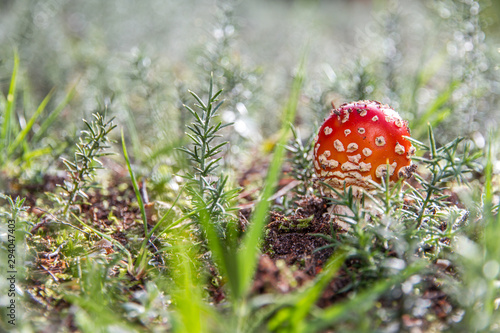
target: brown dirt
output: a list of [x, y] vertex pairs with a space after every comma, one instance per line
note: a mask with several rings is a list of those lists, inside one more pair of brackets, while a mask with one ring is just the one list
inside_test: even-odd
[[[300, 198], [296, 203], [297, 207], [293, 214], [285, 215], [276, 211], [270, 212], [270, 221], [266, 227], [262, 251], [252, 288], [253, 294], [276, 293], [285, 294], [293, 291], [314, 279], [333, 252], [334, 247], [325, 247], [332, 243], [314, 234], [322, 234], [339, 239], [338, 235], [343, 232], [336, 224], [330, 225], [330, 217], [327, 213], [328, 200], [314, 196]], [[136, 228], [142, 228], [142, 224], [135, 222], [141, 218], [136, 202], [135, 195], [131, 186], [122, 186], [124, 179], [114, 179], [105, 191], [98, 189], [89, 193], [89, 199], [78, 206], [87, 221], [100, 231], [111, 232], [111, 236], [127, 247], [129, 233], [141, 233]], [[67, 263], [56, 255], [49, 256], [53, 251], [48, 244], [45, 251], [40, 251], [36, 260], [36, 269], [32, 271], [30, 292], [34, 301], [44, 305], [48, 309], [66, 308], [68, 304], [60, 299], [52, 299], [44, 295], [44, 285], [40, 283], [44, 278], [57, 279], [54, 274], [64, 272], [67, 268]], [[318, 301], [318, 306], [327, 307], [345, 298], [357, 275], [356, 264], [348, 261], [329, 284]], [[423, 290], [423, 297], [431, 302], [430, 308], [437, 317], [446, 320], [449, 316], [452, 308], [444, 292], [440, 290], [435, 278], [429, 277]], [[55, 185], [64, 179], [60, 177], [48, 176], [43, 179], [44, 183], [30, 186], [15, 185], [10, 193], [23, 195], [28, 198], [27, 204], [31, 206], [31, 212], [36, 215], [35, 204], [42, 193], [46, 191], [55, 191]], [[214, 303], [218, 304], [226, 298], [222, 282], [208, 284], [207, 289]], [[246, 229], [251, 211], [250, 207], [240, 210], [240, 224], [242, 232]], [[406, 326], [425, 326], [425, 321], [406, 315], [402, 320]], [[249, 194], [247, 200], [252, 202], [254, 194]], [[219, 277], [215, 269], [210, 276]], [[387, 303], [387, 308], [395, 305]]]
[[[284, 260], [287, 265], [297, 265], [307, 274], [314, 276], [333, 252], [332, 248], [325, 249], [318, 251], [316, 250], [329, 244], [327, 241], [313, 234], [323, 234], [330, 235], [329, 215], [326, 214], [327, 204], [326, 200], [313, 196], [312, 197], [304, 198], [297, 202], [298, 207], [292, 216], [286, 216], [277, 212], [270, 212], [270, 222], [267, 227], [263, 250], [267, 254], [274, 260]], [[334, 225], [334, 231], [339, 233], [339, 229]]]
[[[287, 216], [275, 211], [270, 212], [270, 222], [267, 226], [263, 247], [263, 254], [260, 259], [253, 287], [253, 292], [258, 294], [271, 292], [286, 293], [300, 287], [312, 279], [322, 270], [323, 266], [334, 251], [334, 247], [327, 247], [318, 251], [318, 249], [332, 244], [316, 234], [322, 234], [334, 237], [339, 233], [344, 232], [334, 223], [330, 224], [330, 217], [327, 213], [327, 207], [328, 200], [314, 196], [310, 197], [302, 198], [297, 202], [298, 207], [292, 215]], [[346, 296], [344, 288], [351, 283], [351, 277], [342, 268], [325, 290], [319, 301], [318, 306], [325, 307]]]

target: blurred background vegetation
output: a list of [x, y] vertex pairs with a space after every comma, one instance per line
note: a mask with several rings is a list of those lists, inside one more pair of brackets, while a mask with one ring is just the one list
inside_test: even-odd
[[[74, 133], [75, 120], [87, 116], [97, 108], [98, 99], [114, 98], [115, 112], [124, 123], [133, 118], [139, 140], [148, 146], [173, 128], [182, 135], [184, 118], [180, 109], [187, 87], [195, 91], [204, 85], [213, 70], [217, 85], [225, 90], [227, 103], [223, 117], [236, 123], [235, 129], [241, 142], [258, 141], [271, 135], [277, 128], [281, 101], [287, 92], [287, 83], [304, 49], [308, 52], [306, 93], [301, 104], [299, 120], [310, 132], [323, 117], [331, 99], [337, 103], [366, 98], [388, 103], [410, 120], [417, 133], [422, 135], [421, 127], [429, 120], [444, 127], [436, 135], [448, 139], [459, 134], [483, 133], [490, 120], [495, 121], [494, 114], [498, 99], [498, 5], [496, 1], [473, 2], [467, 1], [276, 1], [269, 2], [218, 1], [87, 1], [83, 3], [62, 0], [40, 1], [2, 1], [0, 12], [0, 37], [2, 66], [1, 89], [6, 94], [9, 84], [14, 50], [18, 50], [21, 66], [21, 89], [33, 105], [56, 86], [56, 97], [49, 103], [56, 104], [71, 86], [78, 82], [76, 94], [69, 109], [63, 112], [58, 122], [68, 124], [60, 134]], [[158, 118], [169, 121], [159, 126]], [[34, 111], [27, 109], [25, 117]]]
[[[471, 151], [490, 151], [489, 161], [483, 153], [480, 162], [491, 167], [491, 179], [482, 174], [473, 181], [494, 186], [489, 192], [467, 192], [471, 207], [487, 197], [498, 206], [499, 140], [500, 102], [500, 2], [495, 0], [345, 0], [341, 1], [277, 0], [273, 1], [191, 0], [177, 1], [143, 0], [74, 1], [64, 0], [5, 0], [0, 2], [0, 102], [2, 131], [0, 137], [0, 191], [13, 192], [11, 183], [39, 184], [47, 180], [46, 175], [65, 175], [62, 157], [72, 156], [84, 125], [81, 119], [91, 120], [94, 112], [103, 113], [123, 130], [133, 169], [139, 179], [147, 179], [151, 201], [165, 201], [167, 208], [175, 206], [175, 201], [190, 162], [179, 148], [189, 144], [186, 126], [192, 122], [192, 116], [183, 105], [193, 105], [193, 98], [187, 90], [198, 92], [204, 101], [212, 74], [215, 91], [222, 89], [224, 102], [219, 111], [218, 122], [234, 124], [220, 130], [224, 140], [230, 142], [223, 150], [220, 163], [229, 185], [238, 184], [247, 190], [262, 188], [265, 172], [246, 182], [238, 181], [242, 171], [269, 164], [268, 155], [280, 141], [283, 113], [296, 78], [302, 74], [299, 64], [305, 57], [303, 88], [299, 97], [294, 126], [305, 142], [314, 135], [331, 106], [362, 99], [376, 100], [390, 105], [409, 121], [413, 138], [424, 141], [428, 139], [428, 124], [432, 125], [437, 147], [461, 136], [466, 138]], [[165, 304], [183, 298], [178, 295], [162, 299], [158, 290], [167, 282], [160, 280], [144, 286], [147, 291], [138, 302], [153, 309], [148, 315], [164, 318]], [[124, 177], [128, 175], [119, 145], [110, 143], [117, 156], [104, 159], [105, 170]], [[80, 281], [85, 288], [107, 284], [103, 277], [88, 276]], [[89, 261], [83, 271], [99, 270], [103, 276], [117, 262], [107, 262], [103, 267]], [[148, 319], [127, 308], [130, 321], [140, 321], [150, 330]], [[91, 332], [90, 318], [78, 317], [79, 329]], [[85, 309], [87, 302], [99, 303], [101, 299], [71, 299], [66, 298]], [[179, 257], [197, 257], [180, 244], [168, 245], [180, 248]], [[96, 183], [107, 184], [106, 171], [99, 171]], [[473, 308], [475, 300], [474, 295], [460, 306]], [[119, 130], [110, 134], [112, 140], [120, 141]], [[468, 321], [477, 323], [479, 314]], [[176, 266], [183, 260], [174, 257]], [[99, 308], [88, 312], [99, 313]], [[495, 274], [488, 283], [496, 280]]]

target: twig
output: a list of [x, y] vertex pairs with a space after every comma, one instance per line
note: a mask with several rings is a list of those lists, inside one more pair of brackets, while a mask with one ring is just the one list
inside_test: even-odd
[[64, 245], [66, 245], [67, 242], [65, 240], [55, 251], [47, 255], [48, 258], [52, 258], [58, 255], [61, 250], [62, 249]]
[[55, 282], [59, 282], [58, 278], [55, 276], [54, 275], [50, 270], [43, 265], [39, 265], [54, 279]]

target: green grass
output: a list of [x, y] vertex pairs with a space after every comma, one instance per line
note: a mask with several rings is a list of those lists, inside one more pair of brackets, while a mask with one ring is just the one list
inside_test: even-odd
[[[499, 222], [499, 146], [496, 111], [499, 104], [497, 34], [490, 26], [496, 19], [488, 4], [462, 1], [376, 3], [375, 9], [341, 2], [266, 2], [196, 1], [179, 4], [111, 0], [100, 7], [94, 4], [59, 3], [51, 9], [23, 0], [0, 6], [0, 225], [1, 271], [8, 271], [8, 254], [17, 258], [17, 326], [7, 322], [8, 282], [0, 280], [0, 331], [37, 332], [360, 332], [412, 331], [411, 324], [423, 331], [486, 332], [498, 330]], [[419, 167], [411, 179], [390, 185], [387, 179], [359, 197], [348, 187], [326, 196], [312, 169], [313, 138], [331, 106], [364, 98], [390, 104], [410, 121], [411, 142], [418, 149], [413, 161]], [[350, 226], [344, 232], [324, 215], [331, 204], [345, 206], [346, 214], [335, 216]], [[16, 220], [16, 232], [7, 230], [7, 220]]]

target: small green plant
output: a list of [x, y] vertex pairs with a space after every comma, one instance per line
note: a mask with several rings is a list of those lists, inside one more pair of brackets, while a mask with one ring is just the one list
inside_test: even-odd
[[[200, 316], [199, 289], [193, 288], [192, 284], [196, 279], [192, 271], [192, 265], [187, 262], [192, 259], [193, 254], [182, 261], [180, 267], [182, 279], [178, 279], [176, 292], [178, 327], [175, 331], [184, 332], [189, 328], [197, 330], [201, 327], [215, 326], [211, 331], [225, 330], [237, 332], [248, 332], [257, 331], [265, 318], [274, 311], [276, 307], [271, 307], [267, 310], [262, 310], [267, 314], [257, 313], [260, 306], [251, 304], [250, 294], [252, 281], [257, 265], [260, 240], [271, 204], [270, 199], [275, 190], [286, 151], [285, 146], [288, 139], [289, 124], [293, 122], [304, 78], [304, 63], [302, 62], [297, 75], [294, 79], [290, 97], [284, 110], [281, 126], [280, 137], [271, 162], [265, 184], [260, 200], [252, 216], [249, 228], [239, 241], [234, 223], [229, 223], [225, 235], [220, 233], [216, 221], [212, 221], [212, 213], [209, 209], [210, 202], [202, 202], [200, 196], [194, 199], [205, 206], [198, 206], [197, 218], [205, 233], [207, 247], [211, 251], [213, 261], [217, 266], [223, 279], [226, 283], [227, 299], [231, 300], [229, 312], [224, 317], [212, 323], [205, 316]], [[203, 131], [199, 130], [201, 125], [211, 128], [203, 119], [207, 119], [208, 110], [214, 110], [211, 106], [202, 103], [200, 99], [195, 96], [204, 112], [203, 117], [192, 111], [197, 120], [198, 126], [191, 126], [197, 135], [190, 135], [195, 143], [194, 147], [203, 147], [202, 139], [196, 137]], [[196, 170], [201, 174], [202, 169], [199, 165], [200, 148], [185, 149], [195, 162]], [[201, 177], [195, 177], [191, 176], [188, 185], [194, 188], [194, 192], [205, 187], [206, 183], [200, 181]], [[188, 252], [181, 246], [172, 247], [177, 256], [185, 257]], [[213, 101], [215, 96], [219, 94], [212, 95], [210, 88], [209, 101]], [[213, 129], [221, 128], [216, 124]]]
[[123, 275], [116, 277], [111, 276], [109, 273], [112, 268], [116, 269], [121, 257], [115, 256], [114, 258], [108, 259], [97, 258], [78, 261], [74, 264], [78, 267], [79, 288], [75, 291], [70, 289], [64, 289], [64, 299], [74, 304], [77, 309], [75, 312], [75, 324], [79, 327], [82, 332], [105, 332], [114, 329], [121, 329], [130, 332], [139, 332], [138, 327], [132, 322], [123, 321], [122, 317], [124, 309], [110, 311], [113, 303], [118, 302], [125, 303], [129, 299], [123, 294], [126, 289], [126, 279]]
[[[142, 242], [139, 248], [137, 256], [134, 261], [131, 253], [120, 245], [117, 244], [128, 257], [128, 272], [137, 279], [141, 278], [147, 273], [148, 263], [152, 255], [149, 250], [149, 245], [153, 236], [158, 231], [156, 238], [170, 232], [180, 224], [187, 219], [198, 213], [198, 210], [194, 210], [178, 219], [170, 222], [170, 224], [160, 231], [158, 230], [170, 216], [180, 197], [183, 192], [183, 187], [179, 192], [177, 196], [174, 200], [171, 206], [163, 215], [150, 231], [148, 228], [148, 218], [146, 213], [144, 201], [131, 165], [126, 146], [123, 131], [122, 134], [122, 147], [125, 160], [140, 211], [143, 225], [144, 235]], [[116, 241], [110, 239], [101, 233], [94, 230], [93, 231], [102, 237], [114, 242], [117, 243]]]
[[[483, 153], [479, 151], [475, 152], [471, 152], [470, 144], [466, 143], [462, 145], [464, 138], [458, 138], [438, 148], [436, 144], [432, 127], [429, 124], [428, 131], [428, 136], [429, 146], [410, 138], [409, 139], [430, 157], [414, 157], [413, 159], [426, 166], [429, 173], [427, 178], [415, 173], [415, 177], [422, 187], [422, 190], [411, 189], [409, 196], [414, 202], [406, 211], [405, 219], [416, 222], [414, 228], [418, 230], [434, 230], [443, 223], [447, 224], [447, 231], [453, 231], [455, 223], [448, 223], [440, 218], [440, 214], [435, 213], [446, 208], [450, 205], [445, 201], [447, 197], [441, 193], [450, 183], [454, 181], [458, 184], [462, 184], [467, 182], [466, 176], [474, 171], [479, 171], [480, 167], [478, 159]], [[460, 216], [456, 216], [455, 220], [458, 221]]]
[[113, 124], [113, 119], [106, 121], [105, 116], [99, 113], [93, 113], [94, 120], [90, 122], [83, 120], [88, 130], [83, 130], [72, 161], [62, 158], [63, 162], [67, 169], [70, 176], [70, 180], [65, 182], [61, 185], [63, 201], [65, 201], [62, 214], [67, 218], [70, 207], [77, 202], [78, 198], [87, 199], [87, 194], [84, 192], [91, 187], [90, 181], [92, 180], [96, 170], [102, 167], [99, 158], [111, 154], [104, 151], [109, 147], [110, 142], [109, 133], [117, 126]]
[[486, 151], [486, 161], [484, 171], [485, 180], [484, 189], [478, 202], [467, 202], [468, 207], [471, 211], [476, 210], [472, 215], [473, 219], [469, 225], [465, 225], [464, 231], [457, 236], [457, 240], [453, 246], [454, 253], [450, 256], [460, 276], [460, 280], [453, 284], [450, 288], [451, 297], [465, 310], [460, 319], [453, 324], [452, 328], [457, 331], [478, 332], [493, 332], [497, 329], [500, 318], [498, 310], [499, 298], [498, 278], [500, 271], [500, 246], [497, 238], [500, 232], [500, 214], [494, 211], [493, 197], [496, 190], [494, 185], [493, 162], [493, 151], [492, 142], [490, 141]]
[[[0, 268], [4, 273], [5, 278], [0, 281], [0, 288], [4, 293], [6, 301], [0, 310], [1, 319], [0, 320], [0, 330], [7, 332], [17, 325], [19, 327], [25, 319], [23, 314], [18, 311], [16, 317], [15, 306], [14, 312], [7, 306], [15, 302], [14, 305], [18, 308], [22, 301], [22, 294], [17, 287], [13, 288], [13, 282], [17, 286], [24, 278], [26, 273], [25, 258], [26, 254], [25, 250], [25, 238], [28, 233], [29, 224], [25, 221], [27, 208], [25, 205], [25, 198], [16, 197], [15, 199], [9, 196], [0, 193], [0, 226], [0, 253], [2, 260], [0, 263]], [[8, 205], [2, 205], [5, 200]], [[14, 278], [9, 280], [7, 277]], [[15, 325], [10, 324], [15, 323]]]
[[190, 92], [197, 102], [196, 106], [201, 112], [197, 112], [192, 108], [186, 105], [185, 107], [192, 115], [194, 119], [192, 124], [188, 125], [189, 132], [187, 134], [191, 141], [191, 146], [188, 148], [181, 148], [188, 156], [192, 164], [193, 172], [190, 172], [185, 176], [188, 181], [187, 189], [193, 201], [194, 206], [198, 208], [202, 207], [207, 210], [211, 221], [217, 225], [220, 233], [224, 235], [228, 214], [231, 210], [230, 203], [239, 190], [237, 189], [227, 191], [225, 188], [227, 184], [228, 177], [223, 175], [216, 177], [215, 172], [219, 166], [220, 154], [227, 141], [217, 142], [217, 140], [220, 136], [219, 132], [224, 128], [233, 124], [224, 124], [215, 120], [218, 115], [218, 111], [223, 102], [217, 100], [223, 90], [220, 90], [214, 93], [213, 88], [213, 77], [211, 78], [208, 94], [208, 100], [205, 104], [200, 97], [193, 92]]
[[[468, 246], [477, 254], [477, 246], [470, 241], [464, 242], [462, 234], [466, 231], [468, 212], [464, 209], [451, 204], [442, 192], [455, 184], [463, 184], [473, 170], [478, 170], [480, 153], [471, 153], [467, 145], [460, 145], [463, 139], [457, 139], [437, 149], [431, 126], [429, 126], [429, 146], [412, 139], [412, 142], [423, 150], [424, 157], [416, 157], [415, 160], [427, 166], [428, 174], [414, 176], [421, 185], [417, 188], [403, 183], [389, 184], [388, 178], [380, 184], [373, 184], [376, 191], [364, 193], [361, 199], [354, 197], [351, 188], [340, 191], [330, 188], [337, 196], [330, 199], [333, 204], [345, 206], [351, 210], [349, 214], [335, 216], [351, 226], [346, 232], [340, 233], [334, 231], [332, 226], [332, 235], [316, 234], [329, 242], [326, 246], [345, 251], [349, 266], [344, 269], [352, 272], [351, 281], [344, 289], [357, 291], [370, 286], [378, 286], [358, 293], [341, 307], [340, 303], [324, 311], [342, 317], [339, 313], [349, 308], [348, 303], [359, 304], [366, 297], [373, 300], [382, 294], [374, 290], [379, 287], [400, 289], [406, 278], [415, 275], [414, 280], [419, 281], [428, 274], [435, 274], [436, 268], [431, 264], [440, 258], [450, 258], [453, 248]], [[401, 294], [399, 301], [407, 303], [408, 308], [417, 307], [419, 295], [412, 291]], [[488, 289], [487, 301], [479, 295], [477, 290], [470, 292], [469, 301], [479, 304], [492, 304], [493, 291]], [[472, 303], [460, 302], [468, 307], [468, 328], [486, 327], [486, 325], [471, 325], [473, 316]], [[350, 330], [366, 330], [369, 324], [361, 322], [351, 322]], [[465, 272], [466, 277], [477, 281], [486, 278]], [[467, 265], [474, 265], [470, 262], [471, 256], [465, 255], [462, 262]], [[328, 322], [324, 321], [319, 327], [328, 327], [334, 320], [332, 316]], [[481, 265], [498, 267], [486, 258]], [[401, 315], [389, 311], [384, 315], [396, 318]], [[454, 290], [463, 296], [465, 291], [457, 285]], [[487, 308], [488, 320], [493, 317], [491, 311]], [[387, 285], [387, 279], [393, 280], [392, 286]], [[387, 302], [391, 295], [387, 294], [384, 297]], [[474, 263], [475, 271], [481, 270]], [[363, 311], [358, 308], [357, 317]], [[347, 323], [350, 319], [344, 318], [343, 323]], [[396, 280], [395, 276], [406, 277]]]
[[[315, 250], [316, 251], [331, 247], [345, 251], [347, 259], [356, 261], [361, 279], [353, 279], [353, 283], [349, 285], [346, 289], [357, 288], [359, 283], [365, 283], [369, 280], [378, 278], [384, 275], [384, 271], [381, 268], [382, 263], [387, 256], [387, 253], [390, 249], [390, 241], [397, 239], [396, 235], [391, 235], [391, 230], [387, 228], [385, 233], [381, 232], [382, 227], [379, 220], [375, 216], [370, 219], [370, 209], [366, 207], [365, 202], [366, 198], [364, 194], [361, 198], [354, 197], [352, 187], [344, 187], [343, 191], [339, 191], [327, 184], [323, 184], [335, 193], [335, 197], [328, 197], [332, 205], [340, 205], [348, 208], [349, 213], [334, 216], [339, 219], [351, 227], [344, 233], [336, 233], [331, 222], [331, 235], [319, 234], [313, 234], [322, 238], [330, 243]], [[375, 205], [371, 201], [368, 205]], [[399, 239], [400, 242], [405, 240]]]
[[8, 212], [4, 212], [2, 211], [0, 216], [8, 218], [8, 219], [17, 220], [17, 219], [21, 213], [26, 211], [28, 207], [27, 208], [24, 204], [26, 199], [24, 198], [16, 197], [16, 199], [12, 199], [12, 197], [0, 193], [0, 198], [7, 201], [9, 205], [9, 210]]

